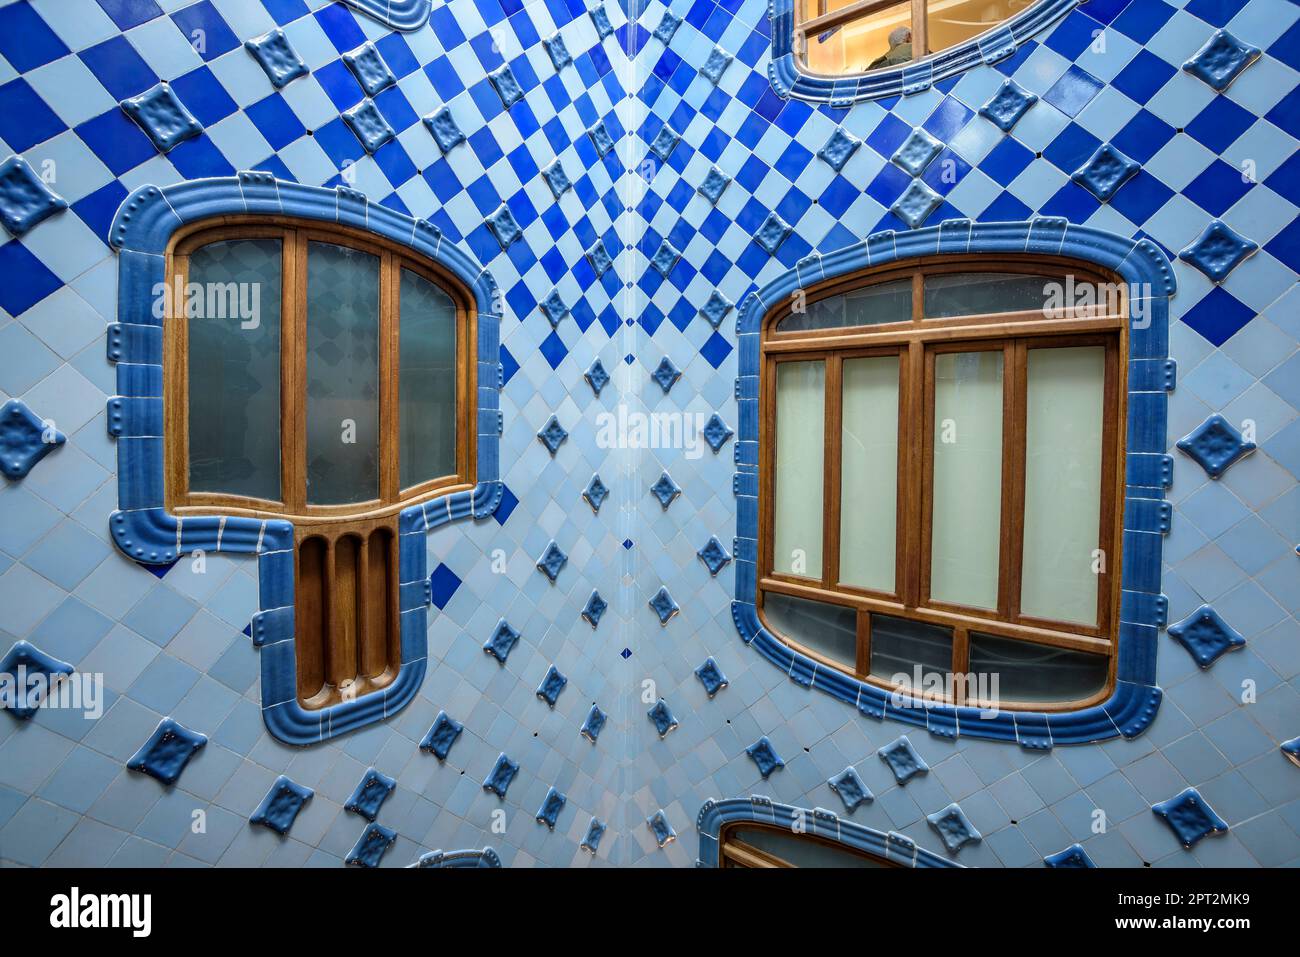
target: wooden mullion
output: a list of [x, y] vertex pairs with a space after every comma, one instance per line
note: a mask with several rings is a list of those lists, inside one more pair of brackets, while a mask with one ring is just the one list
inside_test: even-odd
[[1009, 341], [1004, 349], [1002, 493], [1000, 527], [998, 608], [1000, 616], [1013, 621], [1019, 618], [1023, 550], [1027, 415], [1026, 402], [1027, 348], [1023, 339]]
[[856, 674], [861, 677], [870, 675], [871, 635], [871, 615], [867, 610], [859, 608], [857, 612], [856, 626], [857, 630], [857, 647]]
[[1103, 394], [1100, 531], [1098, 544], [1105, 564], [1098, 583], [1097, 625], [1102, 634], [1110, 634], [1114, 616], [1111, 611], [1119, 606], [1119, 551], [1116, 546], [1122, 534], [1123, 515], [1119, 506], [1124, 494], [1124, 478], [1120, 460], [1124, 447], [1123, 437], [1126, 429], [1123, 372], [1128, 366], [1121, 355], [1122, 346], [1113, 339], [1105, 347]]
[[933, 441], [932, 410], [927, 411], [925, 350], [921, 342], [913, 341], [900, 354], [900, 411], [898, 464], [899, 468], [898, 495], [899, 519], [896, 526], [896, 591], [905, 607], [915, 607], [921, 602], [923, 545], [922, 540], [924, 490], [925, 447]]
[[285, 260], [283, 273], [286, 296], [283, 316], [281, 393], [282, 413], [282, 496], [290, 514], [300, 514], [304, 509], [306, 498], [306, 395], [307, 309], [307, 247], [305, 237], [298, 230], [287, 230], [283, 241]]
[[[969, 644], [968, 639], [969, 633], [966, 627], [959, 626], [954, 628], [953, 633], [951, 668], [953, 676], [969, 674]], [[965, 697], [965, 683], [954, 679], [953, 685], [954, 691], [954, 705], [963, 706], [966, 702]]]
[[927, 0], [911, 0], [912, 42], [912, 60], [919, 60], [928, 54], [928, 33]]
[[833, 589], [840, 580], [840, 563], [842, 435], [842, 357], [838, 355], [827, 356], [825, 368], [825, 405], [823, 499], [823, 585]]
[[[909, 607], [918, 607], [930, 601], [933, 524], [934, 443], [936, 411], [935, 404], [935, 363], [933, 350], [921, 348], [921, 407], [923, 411], [920, 421], [922, 429], [917, 451], [920, 457], [920, 479], [918, 490], [919, 501], [916, 538], [918, 552], [914, 599]], [[913, 354], [917, 351], [919, 344], [912, 344]]]
[[391, 252], [384, 250], [380, 256], [380, 274], [378, 310], [379, 340], [378, 368], [380, 397], [378, 416], [378, 444], [380, 499], [385, 504], [396, 502], [400, 496], [399, 479], [400, 454], [399, 365], [399, 329], [398, 313], [400, 264]]
[[184, 291], [189, 279], [189, 255], [185, 254], [174, 257], [173, 283], [164, 292], [164, 410], [164, 446], [171, 451], [165, 458], [165, 491], [172, 503], [183, 502], [189, 496], [188, 321], [186, 315]]

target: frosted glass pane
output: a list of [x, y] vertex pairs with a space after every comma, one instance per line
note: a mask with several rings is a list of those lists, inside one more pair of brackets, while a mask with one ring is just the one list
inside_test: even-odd
[[899, 382], [899, 359], [895, 356], [846, 359], [842, 367], [842, 444], [840, 582], [892, 594], [895, 584], [895, 541], [897, 514], [897, 462]]
[[400, 485], [404, 488], [456, 472], [457, 423], [456, 394], [456, 306], [451, 297], [439, 287], [409, 270], [402, 270], [400, 281], [400, 374], [399, 378], [400, 462]]
[[789, 315], [778, 323], [777, 332], [786, 332], [870, 325], [911, 320], [912, 283], [909, 278], [867, 286], [807, 304], [806, 311]]
[[936, 600], [985, 609], [996, 609], [998, 590], [1002, 447], [1003, 357], [1001, 350], [965, 353], [944, 353], [934, 356], [933, 496], [930, 595]]
[[1024, 538], [1021, 609], [1024, 615], [1087, 624], [1096, 623], [1098, 579], [1093, 570], [1094, 552], [1099, 546], [1103, 398], [1105, 351], [1100, 345], [1083, 347], [1030, 349], [1027, 354], [1027, 413]]
[[856, 609], [770, 592], [765, 592], [763, 610], [766, 621], [778, 636], [795, 642], [845, 666], [850, 672], [856, 668], [857, 648]]
[[307, 274], [307, 501], [311, 504], [339, 504], [372, 500], [379, 497], [378, 432], [379, 406], [379, 258], [368, 253], [330, 244], [309, 242]]
[[[1077, 701], [1091, 698], [1105, 686], [1109, 671], [1109, 659], [1105, 656], [976, 633], [969, 635], [970, 672], [978, 676], [997, 676], [996, 694], [999, 700], [1021, 702]], [[992, 691], [994, 687], [990, 679], [987, 686]]]
[[1065, 278], [1047, 276], [982, 272], [978, 273], [938, 274], [924, 277], [923, 310], [925, 318], [940, 318], [988, 314], [992, 313], [1043, 310], [1048, 301], [1047, 289], [1050, 285], [1065, 289]]
[[188, 395], [189, 483], [190, 491], [223, 493], [280, 501], [280, 421], [281, 241], [274, 239], [251, 239], [211, 243], [190, 254], [188, 281], [203, 293], [202, 303], [186, 321], [188, 336]]
[[870, 674], [887, 681], [897, 681], [919, 691], [925, 689], [932, 675], [945, 680], [952, 670], [952, 630], [941, 626], [872, 613], [870, 639]]
[[776, 377], [776, 423], [773, 566], [775, 571], [818, 579], [822, 576], [824, 441], [824, 394], [825, 364], [820, 361], [779, 362]]

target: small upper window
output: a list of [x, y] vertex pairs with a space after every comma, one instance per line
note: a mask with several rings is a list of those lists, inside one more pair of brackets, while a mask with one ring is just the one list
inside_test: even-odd
[[726, 869], [835, 868], [891, 868], [899, 866], [884, 858], [841, 842], [756, 822], [726, 824], [720, 835], [720, 866]]
[[296, 656], [299, 698], [306, 708], [320, 708], [379, 689], [394, 680], [402, 662], [398, 621], [398, 512], [413, 501], [472, 487], [474, 364], [467, 357], [475, 339], [472, 297], [456, 280], [404, 248], [365, 232], [317, 224], [249, 219], [193, 230], [171, 247], [167, 316], [165, 341], [167, 500], [173, 514], [240, 514], [291, 519], [295, 527]]
[[1080, 707], [1100, 699], [1113, 680], [1118, 610], [1115, 545], [1122, 513], [1122, 431], [1124, 394], [1119, 369], [1126, 305], [1121, 287], [1065, 264], [1033, 260], [993, 262], [968, 257], [889, 269], [822, 283], [772, 311], [764, 328], [760, 436], [759, 607], [769, 629], [810, 656], [871, 683], [948, 703], [1029, 708]]
[[1032, 0], [848, 0], [795, 0], [796, 18], [795, 51], [802, 67], [812, 74], [831, 76], [862, 73], [898, 66], [950, 48], [978, 36], [1031, 6]]

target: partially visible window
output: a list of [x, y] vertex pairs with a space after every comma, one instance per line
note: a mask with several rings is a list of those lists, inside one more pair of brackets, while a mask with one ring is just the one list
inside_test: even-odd
[[1115, 547], [1122, 508], [1120, 443], [1124, 399], [1118, 364], [1126, 307], [1118, 285], [1052, 261], [993, 262], [977, 257], [959, 257], [826, 282], [772, 311], [764, 325], [760, 456], [759, 607], [768, 629], [813, 657], [871, 683], [953, 703], [1065, 708], [1096, 700], [1112, 680], [1118, 600]]
[[742, 823], [724, 826], [720, 835], [720, 865], [725, 868], [886, 868], [898, 866], [883, 858], [850, 846], [811, 835], [755, 823]]
[[947, 49], [987, 31], [1032, 5], [1032, 0], [856, 0], [796, 0], [795, 49], [805, 69], [814, 74], [827, 75], [855, 74], [901, 65]]
[[401, 668], [397, 516], [402, 507], [432, 495], [472, 488], [474, 365], [468, 351], [475, 341], [472, 297], [457, 281], [410, 250], [357, 229], [252, 218], [189, 232], [174, 244], [171, 255], [171, 295], [165, 339], [167, 502], [176, 514], [241, 514], [292, 519], [295, 527], [295, 640], [299, 700], [308, 708], [324, 707], [386, 687]]

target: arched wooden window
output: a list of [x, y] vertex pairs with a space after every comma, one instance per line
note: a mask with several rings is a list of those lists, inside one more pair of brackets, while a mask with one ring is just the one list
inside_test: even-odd
[[879, 686], [950, 704], [1054, 711], [1073, 710], [1104, 699], [1114, 684], [1119, 595], [1117, 542], [1121, 533], [1127, 300], [1124, 284], [1070, 261], [1042, 257], [1013, 259], [966, 256], [915, 261], [820, 283], [770, 311], [763, 325], [760, 440], [759, 609], [768, 630], [816, 660]]
[[451, 274], [397, 244], [363, 230], [292, 219], [226, 217], [177, 234], [170, 248], [164, 341], [166, 502], [173, 515], [246, 515], [289, 519], [295, 526], [295, 642], [298, 700], [312, 710], [355, 698], [390, 684], [402, 664], [398, 609], [398, 511], [425, 498], [474, 487], [475, 310], [472, 296]]
[[795, 50], [801, 64], [809, 73], [828, 76], [861, 73], [902, 65], [951, 48], [990, 30], [1031, 6], [1034, 0], [794, 0], [796, 19]]
[[746, 821], [726, 824], [722, 828], [719, 841], [719, 865], [724, 868], [890, 868], [899, 865], [864, 850], [819, 836], [756, 822]]

